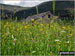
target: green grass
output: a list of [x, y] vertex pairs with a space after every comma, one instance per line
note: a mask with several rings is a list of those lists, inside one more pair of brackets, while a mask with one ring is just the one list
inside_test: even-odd
[[45, 24], [37, 23], [39, 22], [34, 22], [34, 23], [33, 27], [32, 24], [28, 24], [24, 22], [7, 21], [3, 21], [2, 19], [1, 24], [1, 34], [0, 32], [1, 36], [1, 55], [58, 55], [58, 52], [61, 51], [74, 51], [74, 42], [75, 44], [74, 39], [74, 25], [73, 25], [70, 23], [65, 23], [62, 21], [58, 23]]

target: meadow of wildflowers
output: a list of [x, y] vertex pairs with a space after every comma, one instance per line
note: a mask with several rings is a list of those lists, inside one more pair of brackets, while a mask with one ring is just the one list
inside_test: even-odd
[[74, 42], [75, 44], [74, 39], [74, 25], [69, 22], [70, 23], [66, 23], [62, 21], [63, 22], [51, 23], [49, 24], [39, 23], [33, 20], [31, 21], [35, 23], [32, 24], [32, 23], [21, 22], [9, 21], [2, 20], [1, 23], [1, 33], [0, 31], [1, 35], [1, 55], [58, 55], [58, 52], [61, 51], [74, 51]]

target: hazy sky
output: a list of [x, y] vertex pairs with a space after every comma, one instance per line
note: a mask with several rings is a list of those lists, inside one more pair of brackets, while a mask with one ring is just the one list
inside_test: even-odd
[[[46, 1], [52, 1], [50, 0], [0, 0], [0, 3], [12, 5], [16, 5], [26, 7], [31, 7], [39, 4]], [[65, 0], [58, 0], [60, 1], [65, 1]], [[59, 1], [57, 0], [55, 0], [57, 1]], [[68, 2], [69, 0], [67, 0]], [[69, 1], [73, 1], [71, 0]]]
[[0, 3], [12, 5], [16, 5], [26, 7], [31, 7], [39, 4], [46, 1], [51, 1], [49, 0], [40, 0], [42, 1], [38, 0], [0, 0]]

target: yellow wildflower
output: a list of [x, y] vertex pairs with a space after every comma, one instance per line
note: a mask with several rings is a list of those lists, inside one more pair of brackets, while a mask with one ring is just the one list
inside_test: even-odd
[[16, 30], [19, 31], [19, 28]]
[[34, 21], [34, 19], [31, 20]]
[[48, 24], [47, 24], [48, 26], [50, 25]]
[[70, 41], [65, 42], [68, 43], [70, 43]]
[[6, 22], [7, 25], [10, 23]]
[[34, 23], [36, 24], [38, 22], [35, 21]]
[[37, 20], [40, 21], [43, 19], [41, 18], [39, 19]]
[[50, 26], [53, 27], [53, 25]]
[[32, 34], [32, 32], [29, 33]]
[[16, 30], [18, 31], [22, 29], [22, 28], [21, 27]]
[[8, 25], [4, 25], [4, 29], [6, 26]]
[[69, 36], [73, 36], [73, 33], [70, 33]]
[[43, 24], [41, 24], [39, 25], [43, 26]]
[[6, 35], [7, 35], [6, 31], [5, 34]]
[[39, 24], [39, 22], [36, 22], [36, 24]]
[[48, 34], [45, 36], [48, 37]]
[[23, 40], [28, 40], [26, 38]]
[[27, 26], [24, 26], [24, 28], [27, 28]]
[[62, 43], [59, 42], [56, 44], [60, 45]]
[[67, 28], [63, 26], [62, 29], [66, 29]]
[[40, 29], [40, 32], [44, 30], [42, 29]]
[[68, 27], [69, 30], [72, 28]]

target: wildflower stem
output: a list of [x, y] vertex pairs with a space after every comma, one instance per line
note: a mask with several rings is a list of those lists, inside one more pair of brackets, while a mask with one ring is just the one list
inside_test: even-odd
[[55, 15], [55, 0], [53, 0], [53, 12]]
[[36, 10], [38, 16], [39, 12], [38, 7], [36, 5]]

